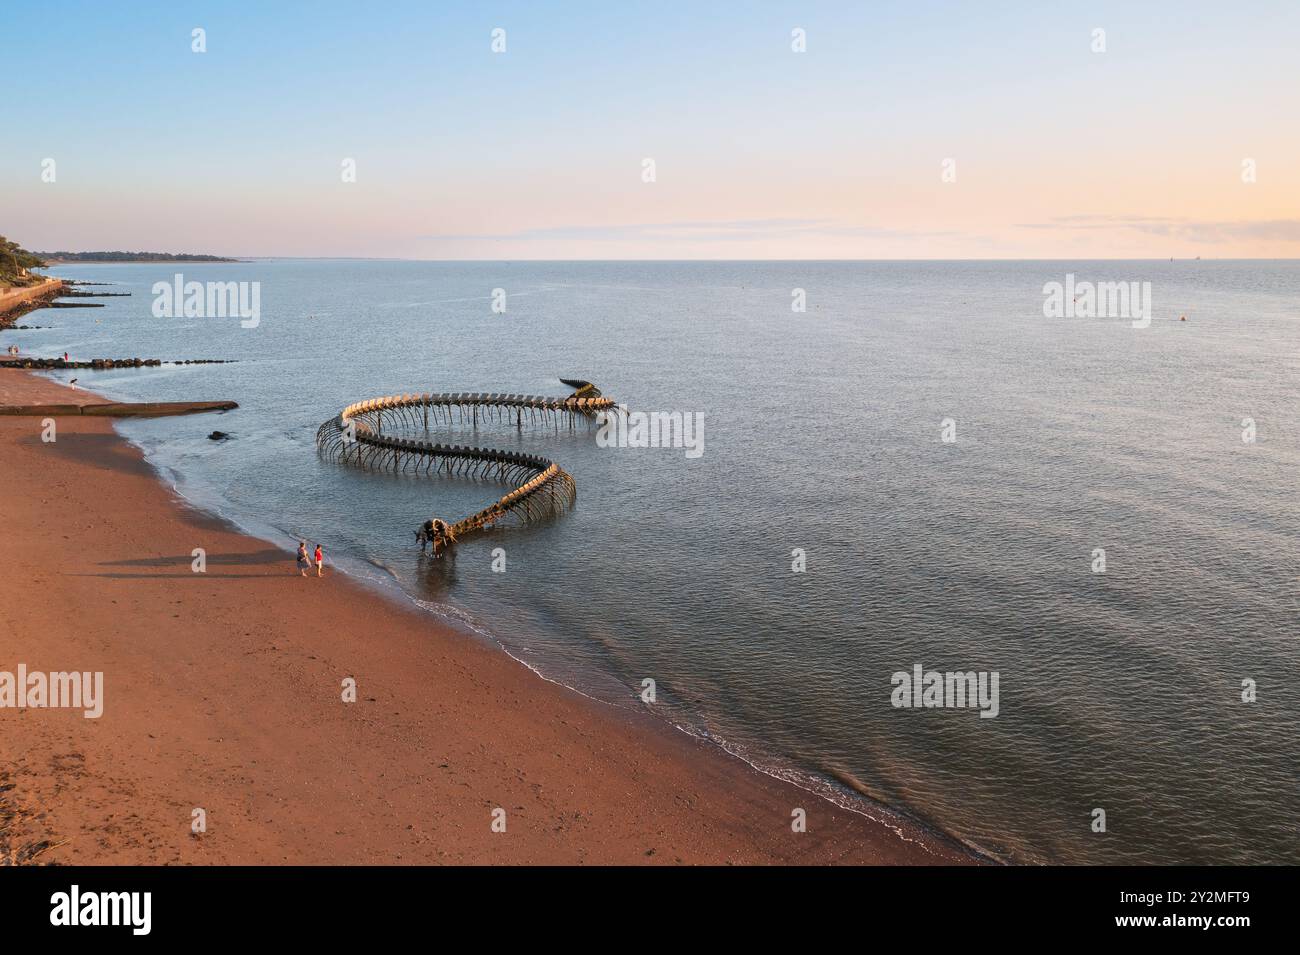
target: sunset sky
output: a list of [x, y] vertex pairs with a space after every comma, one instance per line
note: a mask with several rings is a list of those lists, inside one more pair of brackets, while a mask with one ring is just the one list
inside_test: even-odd
[[[0, 232], [34, 250], [145, 249], [250, 256], [354, 256], [434, 259], [953, 258], [1300, 257], [1300, 84], [1295, 69], [1300, 3], [710, 3], [706, 2], [586, 3], [54, 3], [8, 8], [1, 49], [10, 95], [0, 130]], [[192, 52], [193, 29], [206, 30], [206, 53]], [[806, 32], [806, 53], [791, 50], [794, 29]], [[491, 51], [495, 28], [505, 30], [506, 52]], [[356, 182], [342, 181], [346, 159], [355, 160]], [[955, 160], [955, 182], [942, 181], [945, 159]], [[1253, 160], [1257, 182], [1243, 182], [1245, 160]], [[1093, 52], [1097, 28], [1105, 30], [1105, 52]], [[654, 161], [655, 182], [642, 181], [646, 159]]]

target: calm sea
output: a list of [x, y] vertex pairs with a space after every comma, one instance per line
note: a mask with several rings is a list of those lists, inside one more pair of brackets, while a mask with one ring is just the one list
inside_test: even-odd
[[[122, 398], [235, 398], [242, 407], [231, 415], [129, 423], [123, 430], [186, 495], [283, 544], [305, 535], [352, 571], [488, 634], [544, 675], [621, 706], [641, 707], [642, 680], [655, 680], [658, 714], [758, 765], [856, 807], [888, 806], [999, 858], [1033, 862], [1300, 862], [1300, 400], [1300, 262], [758, 263], [429, 263], [374, 261], [260, 261], [233, 265], [75, 265], [56, 274], [117, 283], [105, 308], [33, 312], [23, 322], [55, 327], [1, 336], [36, 354], [239, 359], [237, 364], [77, 374], [83, 384]], [[350, 400], [402, 392], [487, 391], [564, 395], [559, 376], [590, 379], [635, 410], [702, 413], [705, 454], [692, 460], [680, 449], [597, 448], [593, 430], [463, 432], [454, 441], [545, 452], [576, 477], [579, 506], [561, 521], [466, 541], [453, 561], [421, 560], [411, 532], [426, 516], [461, 517], [504, 493], [497, 485], [358, 472], [316, 458], [315, 428]], [[260, 281], [261, 325], [245, 330], [235, 318], [153, 318], [151, 286], [180, 272], [191, 281]], [[1145, 329], [1116, 318], [1045, 318], [1043, 284], [1076, 280], [1151, 282], [1154, 321]], [[998, 673], [998, 716], [981, 719], [978, 709], [893, 707], [894, 672], [924, 670]], [[493, 289], [505, 290], [506, 313], [492, 312]], [[491, 571], [496, 547], [506, 552], [506, 573]], [[234, 435], [224, 444], [205, 440], [214, 426]]]

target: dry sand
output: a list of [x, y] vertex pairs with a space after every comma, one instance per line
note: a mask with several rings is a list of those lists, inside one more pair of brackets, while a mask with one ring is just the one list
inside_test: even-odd
[[[493, 646], [328, 572], [324, 579], [298, 577], [290, 553], [241, 533], [181, 502], [104, 418], [59, 418], [56, 442], [42, 443], [40, 418], [0, 418], [0, 670], [104, 671], [104, 714], [96, 720], [70, 710], [0, 708], [0, 860], [79, 864], [210, 863], [946, 863], [971, 861], [962, 852], [913, 829], [848, 812], [766, 776], [646, 714], [606, 707], [541, 679]], [[0, 369], [0, 403], [95, 401], [93, 397], [20, 371]], [[807, 833], [791, 832], [791, 812], [799, 806], [807, 811]], [[207, 550], [207, 573], [190, 570], [195, 547]], [[357, 680], [357, 703], [342, 702], [342, 680]], [[206, 811], [207, 832], [190, 832], [195, 808]], [[506, 832], [490, 829], [496, 808], [505, 809]]]

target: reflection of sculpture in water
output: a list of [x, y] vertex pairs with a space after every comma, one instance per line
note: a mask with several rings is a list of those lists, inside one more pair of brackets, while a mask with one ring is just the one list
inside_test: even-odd
[[[518, 483], [516, 488], [488, 507], [453, 524], [432, 517], [414, 533], [422, 551], [429, 545], [439, 557], [468, 533], [488, 529], [511, 518], [523, 521], [538, 520], [568, 508], [576, 498], [576, 486], [571, 476], [552, 461], [539, 455], [447, 444], [394, 436], [391, 432], [421, 428], [428, 434], [431, 414], [436, 424], [470, 423], [477, 427], [481, 415], [485, 421], [512, 421], [521, 432], [525, 421], [552, 425], [558, 430], [562, 420], [572, 429], [578, 421], [592, 421], [598, 413], [618, 413], [617, 405], [588, 381], [560, 379], [576, 391], [564, 398], [496, 394], [431, 394], [393, 396], [355, 403], [321, 426], [316, 437], [320, 452], [366, 468], [492, 478]], [[391, 433], [383, 434], [386, 423]]]
[[437, 558], [426, 551], [418, 555], [415, 578], [421, 589], [421, 595], [424, 599], [441, 603], [449, 601], [457, 583], [457, 570], [458, 548], [449, 547]]

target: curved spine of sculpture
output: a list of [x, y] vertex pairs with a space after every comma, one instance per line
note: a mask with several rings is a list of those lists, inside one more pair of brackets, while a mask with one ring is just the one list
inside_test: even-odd
[[323, 455], [357, 466], [403, 473], [442, 474], [502, 480], [517, 486], [490, 506], [449, 525], [451, 541], [510, 519], [537, 520], [569, 508], [576, 499], [576, 482], [557, 463], [543, 456], [485, 448], [445, 444], [403, 436], [400, 432], [421, 428], [428, 434], [432, 426], [512, 420], [521, 431], [525, 423], [574, 427], [577, 423], [593, 419], [600, 412], [617, 413], [617, 404], [588, 381], [560, 379], [575, 391], [565, 398], [492, 393], [407, 394], [377, 398], [351, 404], [317, 430], [317, 448]]

